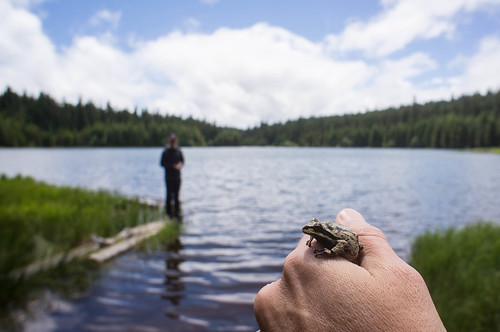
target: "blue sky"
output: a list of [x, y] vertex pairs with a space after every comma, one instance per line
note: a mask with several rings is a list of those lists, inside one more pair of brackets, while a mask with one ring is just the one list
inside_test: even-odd
[[383, 0], [379, 1], [301, 0], [167, 0], [163, 1], [143, 0], [0, 0], [0, 89], [9, 86], [18, 92], [36, 95], [43, 91], [55, 97], [58, 101], [77, 102], [80, 98], [104, 107], [109, 101], [114, 108], [136, 109], [203, 119], [220, 125], [246, 128], [265, 123], [274, 123], [305, 117], [361, 112], [417, 102], [447, 99], [461, 95], [500, 90], [500, 0]]
[[370, 17], [381, 6], [375, 1], [358, 1], [356, 5], [348, 4], [344, 5], [345, 1], [330, 1], [324, 0], [302, 1], [291, 1], [287, 0], [271, 1], [255, 0], [251, 1], [231, 0], [220, 1], [180, 0], [169, 0], [163, 1], [151, 0], [133, 1], [128, 0], [98, 1], [64, 0], [66, 1], [50, 1], [36, 7], [35, 13], [47, 16], [44, 22], [44, 29], [56, 44], [69, 44], [76, 33], [95, 33], [99, 29], [91, 29], [88, 25], [88, 18], [101, 10], [107, 10], [114, 13], [120, 13], [121, 24], [117, 27], [117, 34], [124, 36], [136, 34], [146, 39], [157, 38], [176, 29], [189, 30], [189, 20], [196, 20], [199, 25], [196, 31], [209, 34], [221, 27], [225, 27], [233, 29], [244, 29], [258, 22], [266, 22], [274, 26], [279, 26], [313, 41], [319, 41], [327, 34], [341, 31], [346, 20], [356, 18], [361, 19]]

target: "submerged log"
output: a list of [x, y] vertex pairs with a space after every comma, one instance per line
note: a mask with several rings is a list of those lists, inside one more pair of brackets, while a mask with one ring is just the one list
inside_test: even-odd
[[45, 259], [38, 261], [32, 263], [24, 267], [13, 270], [9, 275], [11, 277], [17, 279], [21, 277], [28, 277], [39, 272], [41, 272], [58, 265], [62, 263], [68, 262], [76, 258], [82, 257], [88, 255], [89, 253], [98, 249], [98, 245], [94, 243], [89, 243], [63, 253], [59, 253]]
[[101, 263], [124, 252], [129, 250], [137, 244], [150, 237], [158, 233], [165, 224], [165, 222], [160, 220], [122, 231], [117, 235], [118, 241], [104, 248], [98, 250], [90, 254], [89, 258], [97, 262]]
[[13, 278], [28, 277], [34, 274], [56, 266], [62, 263], [68, 262], [76, 258], [88, 256], [88, 258], [97, 262], [101, 263], [129, 250], [139, 243], [152, 236], [158, 233], [166, 223], [163, 219], [131, 228], [127, 228], [123, 230], [115, 236], [110, 238], [103, 238], [96, 236], [92, 236], [92, 242], [70, 250], [66, 252], [60, 253], [39, 261], [32, 263], [25, 267], [16, 269], [8, 275]]

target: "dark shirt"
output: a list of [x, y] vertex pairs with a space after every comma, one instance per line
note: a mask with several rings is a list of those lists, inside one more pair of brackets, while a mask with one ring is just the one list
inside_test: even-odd
[[179, 162], [185, 163], [182, 152], [178, 149], [169, 147], [164, 150], [161, 159], [161, 164], [165, 169], [165, 180], [180, 180], [180, 170], [177, 170], [174, 166]]

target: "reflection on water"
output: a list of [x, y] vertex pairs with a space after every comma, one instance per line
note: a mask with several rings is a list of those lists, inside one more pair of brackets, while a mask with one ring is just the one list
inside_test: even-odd
[[[98, 280], [92, 285], [89, 296], [78, 300], [69, 311], [53, 312], [51, 317], [55, 331], [93, 331], [112, 330], [119, 328], [129, 331], [254, 331], [258, 328], [253, 315], [253, 301], [255, 294], [263, 285], [263, 281], [249, 277], [239, 278], [240, 274], [258, 274], [268, 268], [259, 264], [247, 265], [239, 260], [234, 245], [222, 245], [217, 247], [199, 242], [199, 235], [195, 235], [196, 240], [192, 241], [191, 236], [185, 234], [170, 243], [163, 252], [132, 251], [105, 265]], [[191, 244], [183, 244], [184, 240]]]
[[[399, 255], [406, 259], [413, 237], [426, 230], [484, 220], [500, 221], [498, 202], [500, 188], [499, 155], [434, 150], [291, 148], [183, 148], [186, 161], [181, 192], [184, 218], [182, 234], [171, 248], [151, 253], [132, 251], [105, 265], [97, 282], [93, 284], [88, 297], [73, 302], [70, 311], [55, 312], [50, 316], [55, 330], [97, 331], [105, 330], [152, 331], [254, 331], [258, 328], [253, 313], [253, 300], [256, 293], [263, 285], [280, 277], [283, 260], [302, 235], [300, 228], [313, 216], [323, 220], [332, 219], [341, 208], [350, 207], [357, 209], [372, 223], [382, 229]], [[53, 183], [115, 190], [130, 196], [140, 196], [162, 201], [164, 193], [163, 174], [158, 162], [162, 150], [158, 149], [0, 149], [0, 172], [14, 175], [20, 172]]]
[[[172, 304], [176, 306], [180, 304], [180, 300], [184, 295], [185, 287], [181, 278], [186, 275], [180, 271], [180, 264], [185, 260], [180, 253], [179, 255], [179, 250], [183, 248], [179, 238], [176, 238], [167, 246], [166, 271], [164, 272], [165, 276], [165, 283], [167, 286], [165, 293], [163, 293], [162, 297], [169, 300]], [[179, 315], [170, 311], [166, 314], [173, 318], [179, 318]]]

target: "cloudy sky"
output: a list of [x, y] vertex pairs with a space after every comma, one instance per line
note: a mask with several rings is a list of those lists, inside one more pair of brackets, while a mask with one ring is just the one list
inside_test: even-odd
[[37, 96], [42, 91], [62, 102], [92, 101], [103, 108], [109, 101], [114, 109], [134, 109], [193, 117], [225, 126], [247, 128], [264, 123], [274, 123], [304, 117], [362, 112], [410, 103], [448, 99], [465, 94], [500, 90], [500, 0], [269, 0], [0, 0], [0, 89], [10, 86], [16, 92]]

